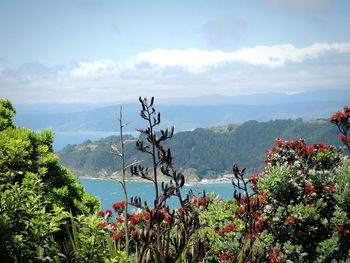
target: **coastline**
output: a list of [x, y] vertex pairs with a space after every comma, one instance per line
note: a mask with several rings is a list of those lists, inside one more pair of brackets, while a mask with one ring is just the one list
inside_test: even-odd
[[[203, 185], [218, 184], [232, 184], [231, 179], [230, 179], [226, 177], [222, 178], [210, 179], [205, 179], [205, 178], [199, 181], [193, 181], [185, 182], [185, 186]], [[78, 179], [98, 180], [108, 180], [120, 182], [120, 178], [115, 176], [107, 177], [106, 176], [102, 177], [86, 176], [87, 175], [83, 176], [77, 176]], [[130, 177], [124, 181], [129, 182], [133, 182], [152, 183], [150, 181], [138, 178], [132, 179], [130, 179]], [[169, 182], [167, 181], [161, 180], [158, 182], [165, 182]]]

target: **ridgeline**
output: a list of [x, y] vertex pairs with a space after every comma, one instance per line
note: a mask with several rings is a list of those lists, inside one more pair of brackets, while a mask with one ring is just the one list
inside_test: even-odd
[[[304, 121], [300, 119], [289, 120], [276, 120], [265, 122], [249, 121], [239, 125], [227, 125], [209, 128], [199, 128], [192, 131], [179, 132], [175, 134], [168, 145], [172, 150], [175, 165], [178, 170], [182, 170], [192, 180], [199, 180], [205, 178], [217, 178], [230, 172], [233, 163], [237, 163], [242, 167], [246, 167], [249, 174], [263, 169], [265, 156], [264, 151], [273, 147], [276, 138], [278, 137], [284, 140], [290, 140], [298, 138], [304, 138], [307, 144], [322, 142], [326, 144], [333, 144], [339, 146], [336, 127], [326, 120]], [[102, 177], [109, 177], [120, 169], [120, 160], [111, 154], [111, 144], [117, 144], [120, 139], [116, 136], [111, 136], [97, 141], [89, 141], [76, 145], [69, 145], [57, 153], [63, 165], [79, 176]], [[135, 148], [137, 138], [127, 135], [125, 149], [126, 158], [128, 163], [134, 160], [142, 160], [144, 166], [150, 165], [150, 160], [145, 159]]]

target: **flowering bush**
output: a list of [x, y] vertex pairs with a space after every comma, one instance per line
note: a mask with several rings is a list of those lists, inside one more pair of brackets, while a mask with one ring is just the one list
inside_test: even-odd
[[337, 112], [332, 115], [330, 120], [333, 123], [337, 126], [340, 133], [338, 136], [339, 140], [343, 142], [347, 147], [350, 152], [350, 136], [349, 132], [350, 128], [350, 107], [344, 107], [342, 112]]
[[[344, 191], [345, 185], [340, 191], [339, 173], [349, 173], [349, 162], [341, 159], [341, 153], [332, 146], [326, 146], [320, 143], [307, 146], [302, 139], [291, 141], [284, 141], [277, 139], [276, 146], [267, 152], [266, 167], [261, 173], [250, 178], [251, 182], [255, 187], [253, 191], [264, 191], [266, 195], [266, 205], [262, 208], [266, 218], [264, 229], [271, 234], [275, 244], [278, 245], [279, 257], [281, 261], [289, 260], [301, 262], [319, 261], [326, 262], [332, 259], [343, 260], [349, 257], [350, 236], [346, 230], [350, 227], [349, 214], [349, 200], [339, 192]], [[323, 249], [331, 244], [333, 245], [326, 249]]]
[[212, 199], [208, 206], [200, 215], [202, 228], [200, 234], [205, 250], [205, 260], [212, 262], [245, 262], [249, 261], [256, 262], [266, 261], [273, 262], [285, 262], [289, 260], [293, 262], [328, 262], [332, 260], [341, 261], [350, 258], [350, 188], [348, 183], [350, 179], [350, 161], [342, 158], [341, 153], [333, 146], [329, 146], [318, 143], [307, 146], [301, 138], [290, 142], [277, 139], [276, 144], [272, 149], [267, 151], [266, 166], [263, 171], [250, 177], [246, 184], [250, 185], [252, 192], [248, 195], [234, 194], [240, 197], [230, 201]]
[[[153, 245], [147, 238], [146, 232], [150, 230], [150, 224], [155, 221], [159, 224], [162, 235], [162, 242], [166, 243], [171, 238], [172, 243], [168, 243], [169, 249], [169, 253], [179, 253], [184, 257], [193, 252], [183, 252], [180, 250], [183, 242], [183, 237], [186, 233], [183, 229], [183, 224], [185, 221], [188, 225], [195, 224], [191, 220], [195, 219], [191, 213], [195, 214], [199, 211], [206, 208], [202, 204], [198, 206], [196, 203], [198, 199], [193, 199], [192, 205], [186, 209], [181, 208], [170, 211], [165, 208], [161, 210], [157, 211], [153, 208], [147, 211], [139, 209], [125, 218], [123, 212], [118, 210], [119, 206], [126, 202], [123, 201], [113, 204], [113, 208], [117, 207], [114, 213], [110, 213], [112, 210], [100, 211], [97, 214], [100, 221], [96, 221], [96, 226], [105, 238], [110, 238], [117, 244], [118, 249], [124, 249], [126, 239], [125, 220], [130, 231], [129, 247], [131, 256], [129, 258], [130, 262], [134, 262], [140, 260], [140, 247], [145, 245]], [[142, 262], [154, 262], [157, 257], [151, 249], [150, 252], [143, 256]], [[191, 246], [195, 247], [198, 242], [196, 239], [188, 243]], [[199, 198], [200, 200], [205, 199], [205, 203], [209, 205], [209, 198]], [[197, 259], [198, 258], [202, 257], [199, 253]], [[201, 248], [198, 247], [197, 254]], [[178, 243], [173, 243], [174, 241]]]

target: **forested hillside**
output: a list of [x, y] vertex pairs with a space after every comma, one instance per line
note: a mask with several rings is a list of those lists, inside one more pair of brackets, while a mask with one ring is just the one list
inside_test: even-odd
[[[308, 144], [321, 141], [326, 144], [333, 144], [338, 145], [336, 134], [336, 129], [328, 120], [310, 121], [298, 120], [277, 120], [266, 122], [249, 121], [239, 125], [230, 125], [184, 132], [176, 133], [168, 145], [172, 150], [175, 164], [177, 169], [191, 169], [192, 174], [195, 172], [199, 178], [214, 178], [229, 172], [233, 163], [237, 163], [242, 167], [246, 167], [249, 172], [255, 172], [263, 168], [264, 155], [265, 150], [271, 148], [274, 144], [277, 137], [287, 140], [303, 137]], [[111, 144], [119, 142], [117, 136], [112, 136], [98, 141], [87, 141], [82, 144], [68, 146], [58, 153], [62, 163], [77, 175], [100, 176], [109, 176], [114, 172], [120, 169], [119, 159], [115, 158], [111, 153]], [[129, 136], [126, 143], [126, 155], [128, 162], [135, 160], [142, 160], [145, 165], [149, 165], [149, 161], [139, 154], [135, 149], [135, 144], [136, 138]]]

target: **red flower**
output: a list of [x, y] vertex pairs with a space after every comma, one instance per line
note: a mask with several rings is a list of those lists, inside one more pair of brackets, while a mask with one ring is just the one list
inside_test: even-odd
[[121, 241], [123, 236], [125, 235], [125, 231], [122, 231], [117, 234], [113, 234], [112, 237], [115, 241], [116, 240]]
[[295, 221], [295, 218], [292, 216], [288, 216], [287, 221], [286, 219], [286, 224], [289, 225], [293, 225]]
[[106, 210], [105, 214], [108, 216], [111, 216], [113, 212], [111, 211], [113, 210]]
[[262, 195], [263, 200], [266, 200], [267, 196], [267, 194], [265, 190], [261, 190], [260, 193], [261, 197]]
[[110, 224], [111, 227], [116, 228], [117, 228], [117, 224], [118, 223], [114, 222]]
[[104, 228], [108, 225], [105, 223], [100, 223], [96, 226], [100, 228]]
[[339, 123], [345, 121], [346, 121], [346, 120], [348, 116], [348, 111], [347, 113], [337, 112], [333, 114], [331, 118], [331, 122], [334, 123]]
[[204, 206], [206, 204], [206, 200], [205, 197], [201, 197], [203, 198], [195, 198], [193, 199], [193, 203], [198, 206]]
[[223, 234], [224, 233], [220, 230], [217, 230], [216, 233], [217, 235], [222, 236]]
[[169, 222], [170, 220], [169, 214], [168, 213], [164, 213], [163, 216], [164, 216], [163, 220], [166, 222]]
[[339, 134], [338, 137], [339, 140], [342, 141], [346, 141], [346, 139], [345, 135], [341, 134]]
[[230, 230], [235, 230], [238, 228], [232, 223], [231, 223], [225, 227], [223, 231], [225, 233], [232, 231]]
[[256, 188], [258, 186], [254, 183], [251, 183], [250, 186], [252, 189]]
[[310, 184], [308, 184], [304, 186], [304, 189], [310, 191], [314, 190], [314, 187]]
[[348, 229], [346, 229], [342, 226], [337, 225], [336, 227], [336, 231], [337, 231], [343, 234], [349, 234], [350, 232]]
[[257, 219], [259, 219], [259, 215], [256, 213], [251, 213], [251, 217]]
[[276, 146], [278, 146], [278, 147], [282, 145], [282, 140], [279, 138], [277, 138], [276, 141]]
[[278, 248], [274, 248], [274, 245], [271, 245], [271, 251], [269, 253], [270, 263], [279, 263], [280, 261], [279, 252], [280, 254], [280, 249]]
[[105, 215], [104, 211], [100, 210], [97, 215], [103, 217]]
[[251, 180], [257, 180], [259, 176], [259, 174], [257, 173], [254, 174], [249, 177], [249, 180], [253, 181]]
[[129, 220], [134, 224], [139, 222], [140, 221], [144, 218], [144, 215], [140, 213], [134, 213], [136, 214], [132, 214]]
[[344, 228], [345, 227], [341, 226], [337, 225], [335, 229], [337, 230], [335, 231], [342, 232], [343, 232]]
[[314, 151], [314, 148], [311, 146], [307, 148], [307, 152], [310, 156]]
[[245, 213], [245, 209], [243, 208], [238, 208], [237, 211], [238, 214], [242, 214]]
[[232, 256], [232, 254], [228, 252], [225, 252], [220, 255], [220, 260], [225, 261], [229, 260]]
[[334, 185], [330, 186], [329, 187], [329, 192], [333, 193], [334, 192], [336, 191], [336, 186]]
[[123, 210], [126, 204], [126, 201], [125, 200], [120, 202], [115, 203], [112, 205], [113, 209], [118, 210], [116, 211]]

